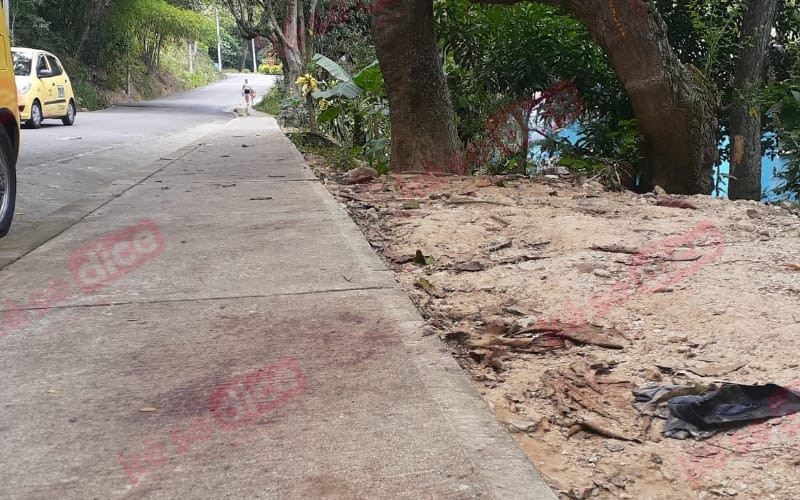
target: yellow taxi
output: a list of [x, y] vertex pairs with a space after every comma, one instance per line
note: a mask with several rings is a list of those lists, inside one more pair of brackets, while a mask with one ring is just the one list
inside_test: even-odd
[[47, 51], [36, 49], [12, 47], [13, 61], [18, 95], [20, 118], [28, 128], [40, 128], [43, 120], [53, 118], [62, 120], [64, 125], [73, 125], [76, 114], [76, 108], [73, 91], [69, 78], [61, 63], [57, 57]]
[[19, 118], [13, 61], [10, 49], [10, 39], [2, 8], [0, 8], [0, 238], [8, 233], [14, 213], [16, 189], [16, 176], [15, 169], [19, 148]]

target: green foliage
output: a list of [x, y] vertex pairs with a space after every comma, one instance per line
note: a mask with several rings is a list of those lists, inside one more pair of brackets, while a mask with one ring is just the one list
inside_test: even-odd
[[312, 95], [315, 99], [330, 99], [335, 97], [349, 99], [354, 99], [361, 96], [363, 91], [353, 80], [349, 73], [336, 63], [328, 58], [320, 54], [316, 54], [313, 58], [313, 61], [328, 72], [339, 83], [323, 91], [314, 92]]
[[286, 96], [285, 86], [276, 84], [267, 92], [261, 101], [256, 104], [255, 109], [267, 113], [276, 117], [280, 116], [281, 112], [281, 102]]
[[221, 75], [216, 70], [211, 60], [207, 55], [207, 51], [203, 50], [198, 50], [197, 54], [193, 59], [193, 73], [188, 72], [187, 53], [185, 45], [182, 43], [178, 44], [170, 44], [163, 50], [162, 63], [162, 68], [171, 74], [177, 76], [185, 88], [196, 88], [204, 86], [219, 79]]
[[345, 171], [358, 167], [357, 154], [352, 148], [340, 147], [333, 147], [320, 150], [319, 153], [323, 156], [336, 168]]
[[[58, 55], [72, 79], [81, 105], [91, 109], [105, 104], [99, 90], [125, 88], [129, 68], [134, 74], [134, 80], [140, 80], [139, 73], [146, 70], [152, 71], [158, 67], [161, 53], [170, 45], [187, 41], [210, 42], [214, 40], [214, 23], [196, 10], [203, 4], [195, 0], [113, 0], [73, 0], [66, 2], [59, 0], [12, 0], [10, 13], [14, 45], [46, 49]], [[185, 78], [187, 84], [196, 85], [208, 79], [204, 76], [192, 75]]]
[[[488, 132], [489, 122], [497, 117], [508, 104], [528, 100], [536, 93], [550, 88], [559, 81], [570, 81], [582, 95], [586, 109], [580, 124], [589, 126], [584, 135], [586, 146], [592, 149], [608, 149], [600, 143], [610, 140], [606, 133], [616, 130], [619, 123], [633, 118], [633, 111], [628, 97], [620, 85], [603, 52], [592, 40], [586, 28], [574, 18], [556, 9], [538, 4], [517, 4], [513, 6], [482, 6], [466, 0], [435, 3], [437, 30], [445, 55], [445, 71], [457, 120], [458, 134], [464, 144], [485, 143], [490, 152], [481, 156], [484, 162], [481, 171], [525, 171], [527, 167], [527, 153], [498, 148]], [[603, 129], [602, 135], [594, 133], [592, 128]]]
[[282, 64], [275, 64], [275, 65], [267, 63], [263, 63], [258, 66], [259, 73], [270, 75], [283, 75], [283, 69]]
[[304, 99], [296, 95], [288, 95], [280, 101], [280, 109], [279, 120], [284, 126], [298, 128], [308, 127], [309, 121]]
[[80, 74], [79, 76], [71, 75], [71, 81], [78, 108], [84, 108], [90, 110], [96, 110], [102, 108], [106, 105], [103, 98], [99, 95], [96, 89], [87, 80], [84, 75]]
[[765, 94], [765, 102], [774, 102], [768, 110], [768, 114], [777, 136], [776, 147], [773, 151], [773, 155], [779, 155], [787, 161], [785, 169], [777, 175], [782, 182], [775, 190], [775, 194], [784, 198], [797, 200], [800, 196], [800, 84], [787, 81], [773, 86]]
[[363, 148], [355, 148], [366, 160], [371, 167], [375, 168], [379, 175], [384, 175], [389, 172], [390, 152], [390, 142], [388, 137], [383, 137], [366, 142]]
[[687, 9], [694, 32], [698, 35], [703, 47], [699, 54], [702, 71], [705, 75], [714, 78], [716, 66], [728, 64], [728, 71], [733, 71], [730, 66], [731, 56], [739, 50], [739, 30], [746, 3], [741, 1], [708, 2], [699, 0], [689, 0]]
[[[338, 63], [349, 72], [353, 72], [358, 68], [362, 68], [376, 59], [370, 28], [372, 16], [363, 9], [357, 8], [355, 0], [329, 0], [320, 2], [317, 8], [319, 17], [313, 42], [314, 52], [322, 54]], [[361, 5], [378, 2], [366, 2], [362, 0]]]
[[342, 147], [324, 136], [308, 132], [290, 132], [287, 135], [298, 148], [305, 153], [310, 153], [317, 154], [324, 157], [328, 163], [340, 170], [345, 171], [350, 170], [358, 166], [358, 152], [352, 148]]
[[318, 124], [347, 150], [361, 156], [370, 166], [383, 173], [388, 172], [390, 144], [389, 135], [388, 104], [385, 95], [383, 77], [377, 61], [372, 62], [353, 76], [336, 62], [320, 54], [316, 54], [313, 59], [314, 63], [327, 72], [333, 78], [324, 84], [328, 87], [313, 93], [312, 98], [317, 99], [320, 112], [317, 117]]

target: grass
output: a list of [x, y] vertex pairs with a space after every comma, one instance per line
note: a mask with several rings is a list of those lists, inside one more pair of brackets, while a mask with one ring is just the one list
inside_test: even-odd
[[357, 167], [361, 164], [359, 161], [358, 156], [353, 149], [343, 147], [322, 134], [299, 130], [301, 131], [290, 132], [285, 135], [295, 144], [298, 149], [304, 153], [310, 153], [322, 156], [332, 166], [341, 171], [347, 171]]
[[221, 73], [215, 70], [214, 63], [208, 55], [205, 47], [200, 46], [194, 58], [194, 72], [189, 74], [188, 53], [185, 44], [169, 44], [165, 48], [161, 56], [161, 65], [162, 69], [178, 78], [184, 86], [190, 89], [201, 87], [218, 80], [222, 78]]
[[104, 108], [106, 105], [105, 99], [99, 94], [96, 88], [81, 75], [81, 76], [71, 79], [72, 86], [76, 101], [78, 107], [90, 110], [95, 110]]
[[275, 117], [279, 116], [281, 112], [281, 102], [284, 97], [284, 91], [277, 86], [273, 86], [259, 103], [255, 107], [256, 110], [267, 113]]

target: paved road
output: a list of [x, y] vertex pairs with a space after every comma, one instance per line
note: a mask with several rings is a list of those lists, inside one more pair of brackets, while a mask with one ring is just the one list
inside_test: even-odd
[[242, 74], [229, 76], [226, 80], [182, 94], [131, 105], [119, 105], [105, 111], [78, 114], [75, 126], [66, 127], [56, 120], [47, 120], [41, 130], [22, 130], [20, 158], [18, 166], [18, 194], [16, 214], [10, 234], [0, 241], [0, 268], [28, 253], [72, 225], [90, 212], [138, 183], [152, 173], [154, 161], [211, 133], [222, 123], [233, 118], [233, 108], [242, 102], [240, 88], [244, 78], [248, 78], [259, 96], [263, 96], [275, 77]]
[[[79, 499], [464, 499], [479, 498], [547, 500], [556, 499], [437, 337], [422, 335], [423, 322], [415, 308], [345, 211], [321, 185], [271, 117], [261, 115], [234, 119], [150, 167], [151, 175], [0, 272], [4, 283], [0, 312], [0, 499]], [[105, 166], [111, 173], [126, 171], [121, 164]]]

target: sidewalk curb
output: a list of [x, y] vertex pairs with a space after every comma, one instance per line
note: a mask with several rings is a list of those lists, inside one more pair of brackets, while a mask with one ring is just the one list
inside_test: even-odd
[[[415, 316], [417, 321], [402, 321], [401, 333], [404, 349], [413, 361], [426, 386], [437, 403], [450, 428], [458, 435], [461, 447], [470, 458], [475, 474], [486, 487], [489, 494], [498, 499], [517, 499], [556, 500], [557, 496], [513, 440], [508, 431], [494, 415], [485, 400], [477, 391], [465, 372], [458, 364], [438, 337], [421, 335], [423, 320], [407, 295], [392, 277], [391, 291], [396, 298], [395, 306], [404, 311], [404, 317]], [[337, 212], [346, 219], [343, 235], [348, 241], [350, 247], [371, 267], [381, 267], [391, 273], [344, 208], [323, 185], [319, 183], [320, 197], [331, 210]], [[303, 155], [284, 134], [284, 139], [290, 143], [298, 158], [305, 162]]]

